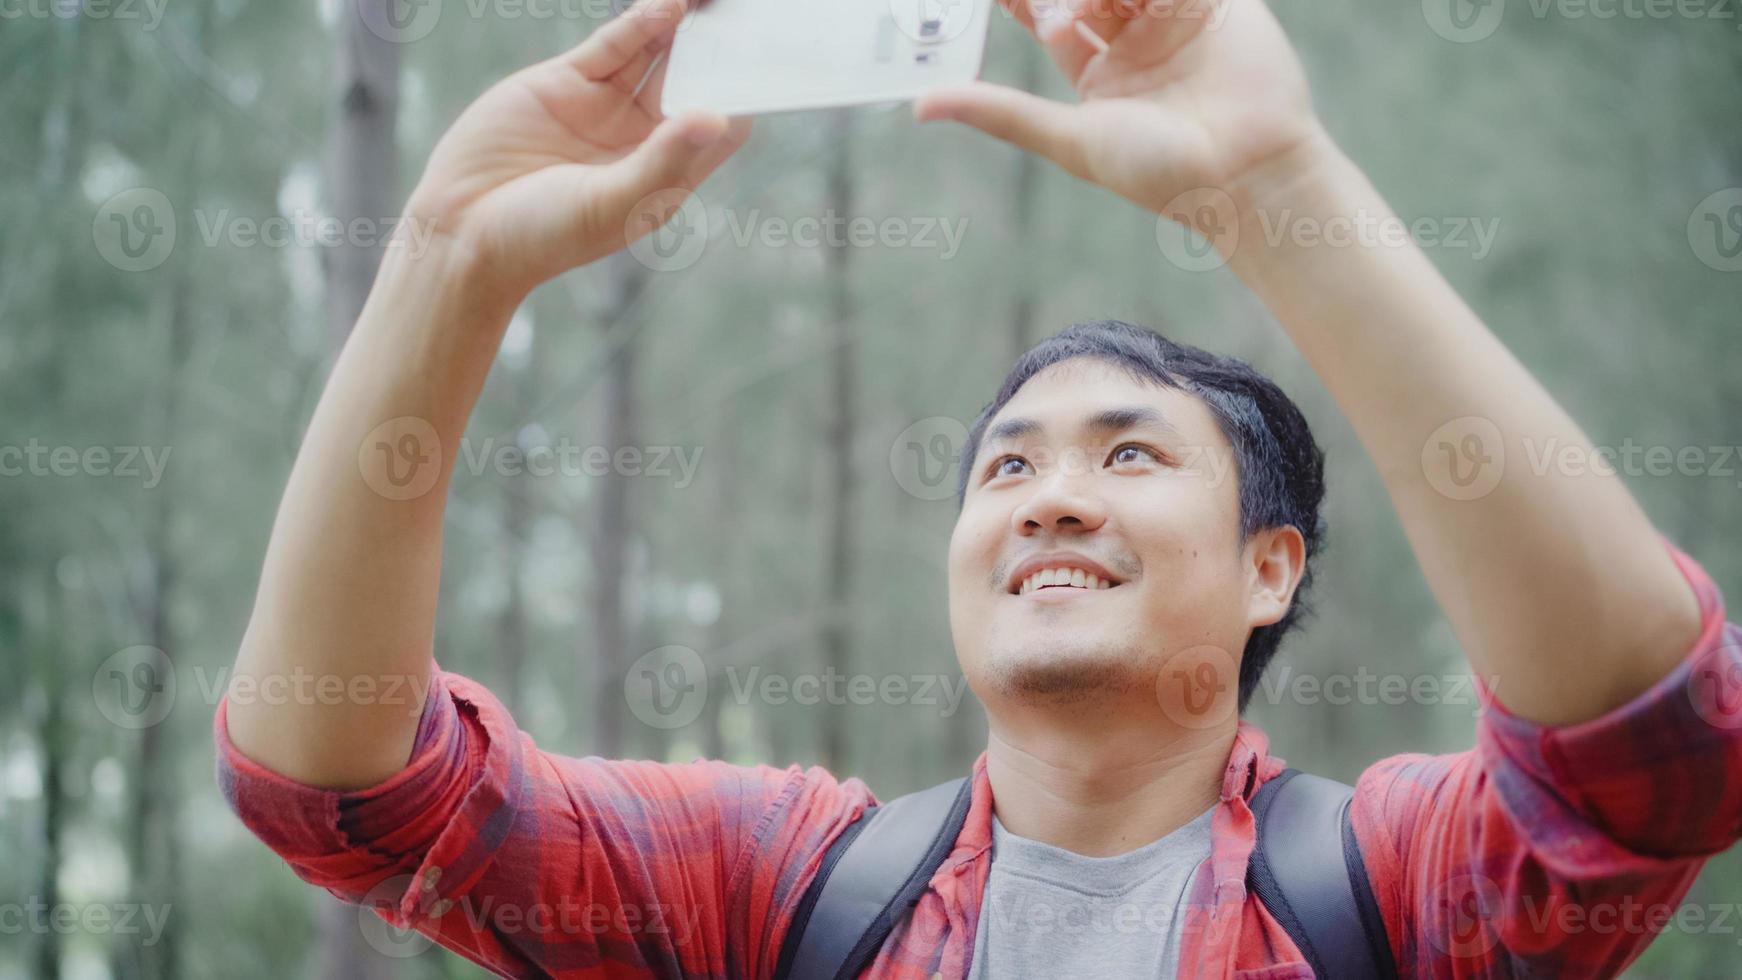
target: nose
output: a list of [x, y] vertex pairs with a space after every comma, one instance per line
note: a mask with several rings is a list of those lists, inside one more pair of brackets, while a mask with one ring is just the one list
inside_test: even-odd
[[1098, 496], [1087, 490], [1088, 477], [1056, 471], [1037, 482], [1028, 498], [1012, 511], [1013, 531], [1027, 537], [1042, 532], [1058, 534], [1086, 533], [1099, 529], [1106, 521], [1106, 508]]

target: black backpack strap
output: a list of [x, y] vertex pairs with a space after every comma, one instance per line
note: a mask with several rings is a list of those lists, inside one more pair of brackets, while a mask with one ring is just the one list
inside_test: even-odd
[[869, 808], [829, 846], [818, 872], [800, 900], [784, 942], [775, 975], [776, 979], [821, 980], [856, 977], [867, 965], [898, 922], [908, 915], [928, 882], [951, 851], [965, 821], [971, 794], [971, 781], [964, 777]]
[[1248, 885], [1298, 945], [1317, 976], [1337, 980], [1395, 980], [1396, 966], [1349, 816], [1353, 788], [1341, 783], [1288, 768], [1258, 789], [1251, 802], [1257, 828], [1256, 845], [1248, 865]]

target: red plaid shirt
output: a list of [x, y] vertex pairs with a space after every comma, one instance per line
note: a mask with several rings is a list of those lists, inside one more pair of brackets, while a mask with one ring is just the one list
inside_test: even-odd
[[[452, 673], [437, 673], [408, 767], [377, 787], [342, 794], [297, 784], [243, 757], [228, 741], [223, 703], [214, 721], [220, 786], [240, 818], [301, 877], [510, 977], [769, 978], [796, 906], [831, 840], [874, 800], [862, 781], [839, 781], [825, 770], [577, 759], [542, 752], [484, 687]], [[1446, 755], [1405, 754], [1381, 760], [1360, 776], [1352, 816], [1401, 974], [1420, 977], [1606, 976], [1618, 973], [1661, 931], [1685, 920], [1679, 903], [1705, 859], [1742, 837], [1742, 629], [1726, 622], [1718, 591], [1697, 563], [1675, 550], [1703, 610], [1703, 631], [1687, 659], [1649, 691], [1599, 719], [1565, 728], [1538, 727], [1492, 704], [1480, 719], [1475, 749]], [[1213, 819], [1213, 849], [1188, 901], [1181, 976], [1245, 980], [1306, 980], [1312, 973], [1288, 935], [1243, 884], [1255, 828], [1247, 800], [1283, 766], [1257, 727], [1240, 724]], [[953, 851], [865, 975], [883, 980], [967, 977], [991, 860], [992, 797], [982, 757], [974, 766], [972, 807]]]

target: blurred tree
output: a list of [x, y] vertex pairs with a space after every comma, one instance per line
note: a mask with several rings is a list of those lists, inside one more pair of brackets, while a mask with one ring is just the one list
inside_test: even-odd
[[[344, 0], [337, 33], [336, 100], [329, 130], [323, 182], [330, 213], [350, 227], [353, 220], [380, 222], [397, 211], [400, 204], [396, 126], [400, 102], [400, 46], [378, 35], [367, 24], [387, 24], [396, 0]], [[334, 359], [345, 344], [367, 298], [386, 247], [385, 241], [343, 235], [339, 244], [325, 253], [327, 285], [327, 324]], [[396, 961], [369, 946], [360, 925], [359, 909], [317, 890], [322, 954], [321, 976], [333, 980], [388, 980], [396, 974]]]
[[588, 592], [594, 631], [577, 652], [585, 676], [589, 663], [596, 683], [593, 690], [594, 742], [587, 751], [609, 758], [621, 757], [629, 743], [623, 685], [629, 663], [630, 627], [624, 601], [625, 585], [633, 568], [629, 555], [634, 516], [629, 492], [633, 475], [622, 471], [616, 463], [620, 449], [639, 445], [639, 413], [636, 380], [640, 299], [648, 281], [647, 268], [629, 252], [620, 252], [599, 262], [606, 298], [600, 322], [604, 342], [599, 345], [605, 362], [602, 414], [597, 423], [601, 444], [614, 461], [599, 482], [597, 496], [585, 499], [581, 519], [590, 525], [591, 588]]
[[[825, 675], [845, 676], [850, 672], [854, 598], [851, 591], [859, 518], [855, 466], [857, 443], [857, 340], [853, 292], [853, 255], [842, 227], [842, 237], [828, 236], [825, 254], [826, 322], [830, 331], [828, 400], [821, 449], [828, 466], [824, 493], [822, 521], [825, 535], [823, 615], [820, 639]], [[830, 111], [824, 130], [828, 139], [824, 212], [828, 218], [850, 219], [856, 214], [855, 177], [852, 149], [854, 116], [846, 110]], [[818, 763], [827, 768], [842, 769], [848, 762], [851, 715], [847, 710], [830, 710], [822, 715]]]

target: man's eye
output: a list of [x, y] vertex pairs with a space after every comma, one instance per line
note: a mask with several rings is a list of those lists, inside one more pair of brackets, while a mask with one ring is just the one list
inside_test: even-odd
[[1111, 464], [1130, 464], [1153, 463], [1159, 464], [1161, 460], [1160, 454], [1143, 446], [1134, 444], [1127, 444], [1116, 448], [1108, 459]]
[[991, 472], [993, 477], [1016, 475], [1020, 475], [1031, 470], [1027, 461], [1017, 456], [1005, 456], [994, 463]]

